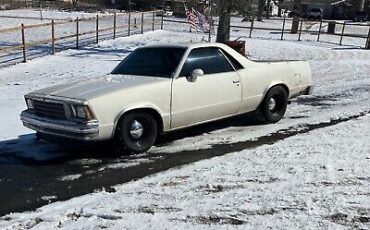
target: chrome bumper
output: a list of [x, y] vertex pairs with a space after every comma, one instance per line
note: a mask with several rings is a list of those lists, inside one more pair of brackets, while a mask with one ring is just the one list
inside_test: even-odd
[[99, 136], [99, 124], [96, 120], [85, 123], [79, 123], [71, 121], [65, 120], [58, 120], [39, 117], [25, 110], [21, 113], [20, 118], [24, 126], [34, 130], [41, 133], [62, 137], [78, 140], [89, 141], [93, 140], [97, 140]]

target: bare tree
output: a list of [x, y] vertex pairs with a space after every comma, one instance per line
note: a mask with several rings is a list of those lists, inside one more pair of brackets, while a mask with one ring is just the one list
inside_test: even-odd
[[298, 32], [299, 23], [302, 12], [301, 0], [294, 0], [293, 12], [294, 12], [292, 24], [291, 31], [292, 35], [293, 34]]
[[219, 42], [224, 42], [229, 40], [230, 38], [230, 24], [232, 5], [233, 5], [231, 0], [220, 0], [218, 1], [219, 13], [219, 24], [217, 32], [217, 36], [216, 41]]

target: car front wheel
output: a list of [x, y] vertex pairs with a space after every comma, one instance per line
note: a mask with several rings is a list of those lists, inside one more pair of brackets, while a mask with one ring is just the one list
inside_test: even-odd
[[141, 153], [146, 151], [150, 149], [155, 142], [157, 137], [158, 129], [157, 123], [155, 119], [149, 114], [144, 112], [133, 112], [123, 116], [120, 121], [117, 128], [116, 139], [120, 148], [127, 152], [137, 153]]
[[275, 86], [268, 91], [264, 99], [258, 109], [255, 111], [256, 117], [259, 122], [266, 123], [275, 123], [282, 119], [286, 111], [287, 106], [287, 102], [288, 96], [286, 90], [281, 86]]

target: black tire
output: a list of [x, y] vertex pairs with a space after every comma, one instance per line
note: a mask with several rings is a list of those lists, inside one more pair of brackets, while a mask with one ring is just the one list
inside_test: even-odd
[[[255, 116], [258, 121], [262, 123], [275, 123], [281, 120], [284, 115], [286, 111], [287, 105], [288, 95], [285, 89], [281, 86], [275, 86], [268, 91], [264, 99], [258, 108], [255, 112]], [[273, 99], [275, 102], [275, 106], [270, 105], [270, 101]]]
[[[158, 132], [158, 126], [156, 121], [150, 114], [143, 112], [132, 112], [123, 116], [117, 126], [116, 139], [119, 148], [126, 152], [135, 153], [140, 153], [144, 152], [148, 150], [152, 147], [156, 140]], [[142, 132], [134, 132], [141, 129], [136, 127], [141, 125], [142, 128]], [[137, 121], [140, 125], [135, 125]], [[143, 133], [140, 135], [138, 134]]]

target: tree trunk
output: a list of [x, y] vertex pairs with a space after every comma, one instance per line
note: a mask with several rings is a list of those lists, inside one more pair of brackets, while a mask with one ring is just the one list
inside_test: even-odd
[[220, 10], [219, 13], [219, 24], [217, 32], [217, 36], [216, 41], [219, 42], [224, 42], [229, 40], [230, 38], [230, 22], [232, 5], [232, 1], [228, 0], [220, 0], [219, 3]]
[[258, 21], [262, 21], [262, 19], [264, 8], [264, 2], [266, 1], [262, 0], [259, 0], [258, 5], [257, 19]]
[[270, 17], [270, 8], [271, 0], [267, 0], [266, 13], [266, 19], [269, 19]]
[[294, 0], [294, 5], [293, 10], [294, 14], [293, 19], [291, 30], [292, 35], [293, 34], [298, 32], [298, 29], [300, 20], [300, 16], [302, 13], [301, 0]]
[[291, 33], [294, 34], [298, 32], [299, 23], [300, 21], [300, 17], [296, 15], [294, 15], [293, 18], [291, 30]]

